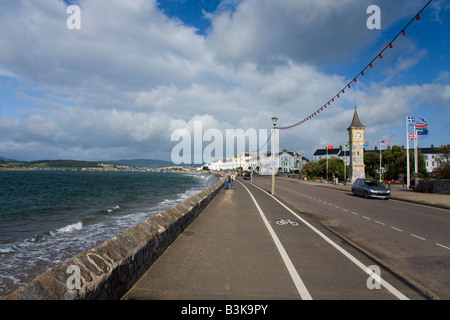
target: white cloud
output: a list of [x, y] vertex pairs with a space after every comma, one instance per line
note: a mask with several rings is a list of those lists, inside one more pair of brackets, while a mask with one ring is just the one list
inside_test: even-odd
[[[205, 15], [212, 21], [212, 28], [207, 36], [201, 36], [175, 19], [169, 19], [157, 7], [156, 0], [111, 0], [80, 1], [82, 22], [80, 30], [67, 30], [66, 25], [67, 16], [64, 3], [58, 0], [43, 0], [32, 6], [25, 0], [2, 2], [0, 25], [0, 76], [18, 79], [16, 97], [24, 106], [16, 111], [9, 101], [1, 101], [0, 126], [0, 154], [13, 150], [16, 154], [45, 155], [55, 157], [96, 159], [142, 157], [168, 159], [174, 143], [170, 141], [171, 132], [179, 128], [192, 128], [194, 121], [202, 121], [204, 128], [228, 129], [271, 128], [271, 116], [278, 115], [280, 125], [289, 125], [299, 121], [318, 109], [348, 82], [345, 76], [324, 71], [323, 65], [338, 65], [342, 57], [353, 56], [364, 46], [376, 43], [382, 33], [370, 33], [366, 27], [366, 9], [369, 4], [383, 4], [383, 29], [395, 21], [393, 12], [402, 17], [408, 16], [415, 6], [395, 1], [326, 0], [320, 1], [295, 0], [289, 1], [223, 1], [217, 12]], [[395, 87], [362, 81], [313, 121], [292, 130], [284, 131], [282, 143], [291, 149], [302, 150], [310, 154], [322, 143], [346, 143], [346, 126], [351, 121], [353, 100], [357, 98], [361, 116], [371, 128], [387, 128], [398, 121], [402, 114], [436, 99], [442, 104], [448, 101], [448, 88], [439, 85]], [[407, 70], [422, 60], [427, 52], [418, 50], [412, 57], [394, 59], [393, 64], [397, 70]], [[414, 44], [405, 45], [405, 52], [415, 49]]]

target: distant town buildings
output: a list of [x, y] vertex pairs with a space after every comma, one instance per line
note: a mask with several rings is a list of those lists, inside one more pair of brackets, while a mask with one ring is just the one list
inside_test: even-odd
[[[244, 152], [231, 158], [215, 160], [208, 165], [209, 169], [213, 171], [219, 171], [223, 170], [234, 171], [251, 171], [263, 175], [272, 175], [272, 166], [273, 156], [270, 151], [262, 154], [255, 154], [251, 155], [247, 152]], [[277, 172], [288, 173], [300, 171], [309, 160], [305, 158], [303, 153], [296, 151], [290, 152], [285, 149], [282, 152], [275, 155], [275, 160]]]
[[[222, 170], [235, 171], [241, 170], [250, 172], [252, 167], [254, 172], [263, 175], [272, 175], [272, 155], [270, 151], [265, 153], [257, 155], [255, 154], [251, 156], [247, 151], [231, 158], [214, 160], [208, 165], [209, 169], [217, 172]], [[277, 173], [293, 173], [301, 170], [306, 163], [311, 161], [306, 158], [302, 152], [296, 151], [290, 152], [285, 149], [280, 153], [276, 153], [276, 163]], [[326, 148], [316, 150], [313, 155], [313, 161], [319, 161], [328, 157], [328, 159], [336, 158], [342, 160], [348, 167], [350, 164], [350, 151], [346, 148], [340, 147], [326, 150]], [[426, 164], [426, 171], [430, 173], [435, 171], [444, 155], [440, 153], [432, 144], [431, 147], [417, 148], [424, 156]], [[380, 153], [377, 146], [373, 149], [364, 149], [364, 154], [372, 152]], [[411, 147], [410, 152], [414, 151]]]

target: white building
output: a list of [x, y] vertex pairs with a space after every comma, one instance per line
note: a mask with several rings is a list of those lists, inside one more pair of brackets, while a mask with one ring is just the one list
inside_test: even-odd
[[[259, 155], [250, 155], [247, 151], [231, 158], [214, 160], [208, 167], [213, 171], [217, 171], [226, 170], [230, 171], [237, 170], [249, 171], [252, 169], [253, 171], [262, 175], [272, 175], [272, 166], [273, 158], [271, 152], [267, 152]], [[302, 169], [304, 164], [308, 162], [303, 153], [295, 151], [293, 152], [288, 152], [287, 150], [283, 150], [282, 152], [275, 155], [275, 164], [276, 172], [280, 172], [287, 173]]]

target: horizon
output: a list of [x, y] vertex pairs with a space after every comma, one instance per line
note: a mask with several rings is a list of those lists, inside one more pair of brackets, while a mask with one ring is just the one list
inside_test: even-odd
[[[201, 122], [204, 130], [215, 130], [223, 134], [226, 130], [272, 130], [271, 117], [277, 116], [279, 127], [292, 126], [311, 116], [309, 120], [289, 129], [278, 131], [280, 149], [302, 152], [311, 160], [315, 151], [328, 145], [344, 146], [348, 139], [347, 127], [351, 122], [355, 105], [361, 121], [366, 127], [365, 138], [372, 150], [383, 139], [393, 145], [406, 146], [405, 121], [407, 116], [427, 119], [429, 134], [418, 139], [419, 147], [446, 145], [450, 143], [450, 50], [448, 38], [450, 3], [432, 0], [416, 20], [415, 16], [429, 0], [350, 0], [346, 2], [299, 0], [261, 2], [257, 0], [223, 0], [205, 1], [183, 0], [110, 1], [106, 0], [43, 0], [32, 6], [25, 0], [2, 3], [2, 13], [0, 43], [4, 49], [0, 58], [0, 154], [5, 158], [35, 161], [30, 159], [86, 159], [80, 161], [97, 161], [102, 158], [119, 159], [151, 159], [172, 162], [171, 153], [178, 142], [171, 137], [176, 130], [185, 130], [195, 136], [195, 122]], [[190, 150], [190, 160], [202, 157], [209, 140], [202, 138], [201, 150]], [[404, 35], [399, 35], [378, 59], [373, 60], [411, 20]], [[380, 16], [371, 11], [373, 5], [380, 7]], [[334, 96], [350, 83], [351, 87], [339, 96]], [[251, 148], [246, 141], [246, 152]], [[365, 68], [372, 60], [373, 66]]]

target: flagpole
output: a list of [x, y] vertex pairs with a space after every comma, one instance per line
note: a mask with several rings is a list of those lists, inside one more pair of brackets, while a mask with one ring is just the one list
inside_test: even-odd
[[380, 164], [379, 173], [380, 179], [379, 179], [381, 183], [382, 178], [381, 169], [382, 163], [381, 156], [382, 158], [381, 147], [381, 139], [380, 142]]
[[344, 184], [345, 186], [347, 181], [346, 176], [346, 150], [347, 148], [345, 144], [344, 145], [345, 149], [344, 147]]
[[326, 147], [326, 180], [328, 183], [328, 144]]
[[418, 135], [416, 135], [416, 131], [415, 130], [414, 137], [414, 149], [415, 165], [415, 173], [418, 174]]
[[410, 168], [409, 151], [409, 140], [408, 123], [408, 115], [406, 115], [406, 131], [407, 149], [407, 187], [409, 190], [410, 182]]

